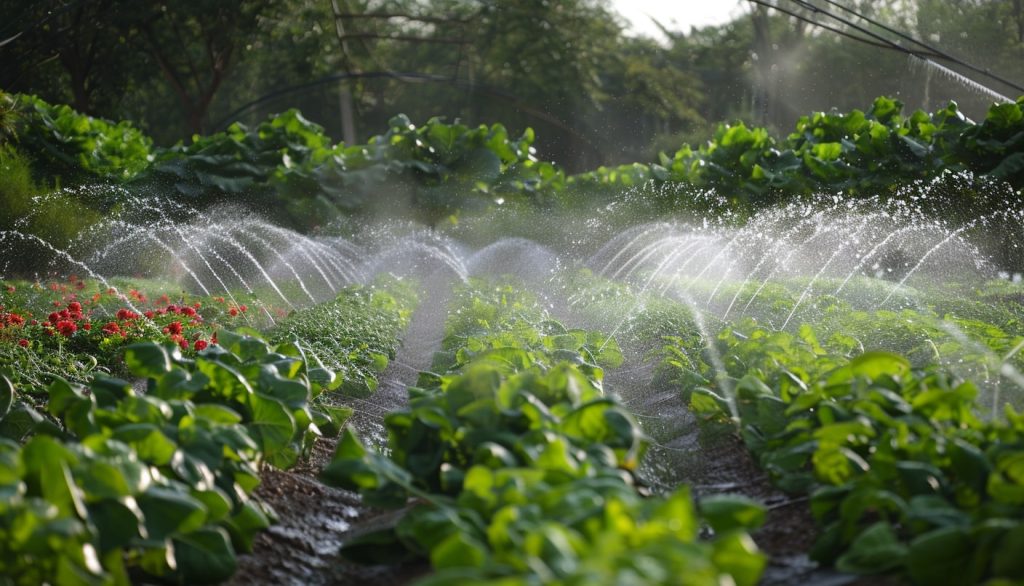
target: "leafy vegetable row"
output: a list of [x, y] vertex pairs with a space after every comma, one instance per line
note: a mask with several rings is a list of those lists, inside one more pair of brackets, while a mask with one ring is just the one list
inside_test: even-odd
[[711, 141], [696, 148], [685, 145], [671, 156], [662, 154], [658, 164], [606, 168], [571, 178], [570, 184], [635, 186], [649, 180], [660, 182], [686, 182], [701, 187], [714, 187], [745, 207], [757, 207], [773, 203], [778, 196], [839, 191], [862, 194], [891, 193], [891, 187], [916, 179], [928, 179], [949, 171], [965, 171], [1007, 181], [1019, 188], [1024, 182], [1024, 96], [1015, 103], [993, 105], [979, 124], [965, 118], [954, 101], [931, 114], [918, 110], [904, 117], [900, 101], [880, 96], [868, 111], [820, 112], [800, 118], [793, 133], [782, 140], [774, 139], [765, 128], [749, 128], [741, 122], [719, 125]]
[[[382, 562], [421, 556], [429, 558], [437, 572], [422, 584], [476, 584], [500, 580], [502, 584], [667, 583], [684, 576], [694, 584], [756, 583], [765, 564], [746, 531], [763, 520], [763, 510], [747, 500], [726, 497], [703, 500], [699, 516], [686, 488], [664, 497], [642, 498], [632, 474], [646, 446], [644, 437], [628, 411], [602, 391], [603, 365], [615, 365], [622, 359], [613, 341], [593, 332], [569, 330], [548, 317], [529, 297], [506, 287], [479, 287], [463, 290], [454, 308], [434, 373], [423, 373], [416, 387], [410, 387], [410, 408], [386, 416], [389, 439], [388, 457], [363, 447], [353, 433], [345, 431], [332, 463], [322, 472], [326, 482], [359, 491], [371, 505], [407, 508], [397, 525], [352, 541], [345, 548], [354, 559]], [[714, 539], [697, 539], [703, 522], [715, 529]]]
[[726, 368], [747, 373], [730, 384], [729, 394], [706, 387], [695, 389], [690, 400], [695, 411], [714, 417], [729, 417], [735, 412], [743, 439], [778, 485], [788, 491], [811, 494], [811, 510], [824, 528], [812, 553], [817, 560], [854, 573], [903, 573], [916, 583], [974, 584], [993, 579], [1024, 580], [1019, 554], [1024, 540], [1024, 418], [1007, 405], [1004, 419], [983, 420], [976, 415], [978, 388], [933, 366], [921, 370], [899, 355], [872, 350], [852, 358], [825, 350], [807, 325], [797, 335], [754, 328], [741, 334], [727, 329], [720, 338]]
[[[793, 196], [824, 192], [900, 195], [893, 187], [959, 170], [1006, 181], [1018, 188], [1024, 184], [1024, 96], [1015, 103], [993, 105], [979, 124], [965, 118], [953, 101], [930, 115], [920, 110], [903, 116], [901, 102], [880, 96], [867, 111], [815, 113], [801, 118], [793, 132], [783, 139], [773, 138], [766, 128], [750, 128], [741, 122], [720, 125], [710, 141], [696, 147], [684, 145], [672, 155], [662, 153], [659, 162], [606, 168], [570, 177], [557, 166], [536, 160], [533, 150], [534, 133], [529, 128], [516, 140], [499, 124], [474, 128], [433, 118], [417, 127], [401, 114], [392, 119], [386, 132], [361, 145], [332, 145], [322, 128], [291, 109], [252, 128], [236, 123], [221, 133], [195, 138], [191, 145], [160, 149], [127, 122], [114, 124], [76, 113], [66, 106], [53, 106], [31, 96], [17, 96], [21, 114], [17, 148], [33, 159], [44, 176], [76, 181], [93, 178], [152, 182], [173, 187], [183, 199], [201, 206], [245, 196], [250, 203], [277, 204], [283, 221], [308, 229], [340, 213], [396, 213], [395, 200], [380, 200], [381, 189], [403, 194], [401, 203], [429, 225], [460, 211], [516, 202], [547, 205], [555, 201], [587, 201], [604, 186], [619, 190], [649, 182], [715, 188], [729, 197], [734, 207], [748, 212]], [[1001, 209], [1002, 199], [972, 192], [964, 196], [993, 200], [973, 202], [991, 211]]]
[[[710, 369], [705, 343], [688, 314], [699, 310], [658, 297], [638, 295], [626, 287], [584, 272], [574, 275], [569, 290], [577, 292], [576, 312], [591, 320], [602, 315], [619, 326], [618, 340], [650, 353], [652, 338], [661, 339], [661, 370], [682, 386], [696, 411], [724, 424], [737, 414], [740, 435], [778, 485], [788, 491], [812, 494], [812, 510], [824, 527], [813, 555], [820, 561], [856, 573], [902, 572], [918, 583], [978, 583], [994, 578], [1021, 580], [1021, 566], [1015, 561], [1020, 547], [1024, 479], [1018, 466], [1023, 418], [1009, 405], [1003, 419], [985, 420], [976, 415], [989, 404], [979, 402], [979, 389], [940, 370], [946, 368], [983, 378], [988, 395], [1019, 403], [1020, 389], [1008, 378], [983, 376], [1020, 368], [1020, 306], [1005, 284], [989, 283], [972, 292], [977, 302], [945, 287], [906, 292], [921, 308], [896, 311], [871, 309], [871, 281], [850, 281], [847, 299], [828, 295], [806, 298], [808, 322], [784, 332], [758, 324], [783, 322], [807, 283], [779, 281], [764, 289], [742, 318], [725, 324], [712, 314], [703, 316], [712, 333], [719, 331], [716, 344], [724, 374]], [[739, 307], [752, 298], [747, 286], [726, 285], [725, 298], [735, 296]], [[908, 358], [864, 349], [884, 348], [907, 354]], [[707, 292], [696, 282], [691, 293], [703, 300]], [[667, 335], [658, 323], [671, 323], [679, 329]], [[649, 314], [659, 318], [647, 326]]]
[[312, 406], [311, 399], [336, 382], [332, 371], [309, 367], [301, 348], [291, 343], [271, 346], [259, 339], [221, 331], [220, 340], [191, 359], [183, 357], [178, 346], [146, 342], [126, 347], [123, 357], [131, 374], [148, 382], [142, 394], [126, 381], [99, 375], [86, 386], [57, 379], [49, 387], [48, 418], [26, 405], [6, 377], [0, 380], [0, 461], [0, 573], [9, 584], [126, 584], [143, 579], [185, 584], [216, 583], [229, 577], [235, 569], [235, 551], [248, 551], [256, 533], [267, 527], [274, 513], [250, 495], [259, 483], [258, 468], [263, 461], [283, 468], [292, 465], [318, 435], [337, 433], [349, 410]]
[[412, 285], [392, 278], [379, 278], [375, 284], [367, 287], [351, 286], [342, 290], [334, 300], [296, 311], [267, 332], [268, 338], [277, 341], [299, 341], [304, 349], [327, 367], [338, 373], [342, 380], [340, 391], [348, 396], [365, 397], [374, 392], [378, 385], [377, 377], [395, 357], [400, 341], [399, 337], [405, 329], [418, 299]]
[[32, 158], [41, 177], [74, 182], [102, 179], [171, 186], [182, 200], [200, 207], [244, 197], [248, 206], [274, 205], [279, 209], [279, 221], [304, 228], [313, 227], [341, 213], [395, 213], [395, 200], [382, 201], [378, 195], [385, 189], [409, 194], [401, 207], [416, 210], [416, 217], [431, 224], [463, 208], [486, 207], [498, 199], [530, 201], [565, 184], [565, 173], [550, 163], [538, 162], [533, 152], [534, 131], [527, 129], [520, 138], [511, 137], [502, 125], [470, 127], [459, 123], [448, 124], [435, 117], [418, 127], [402, 114], [392, 119], [386, 132], [361, 145], [332, 145], [322, 128], [291, 109], [251, 128], [237, 122], [222, 132], [203, 137], [195, 136], [191, 144], [164, 149], [154, 147], [151, 140], [125, 121], [115, 124], [74, 112], [67, 106], [53, 106], [33, 96], [17, 96], [21, 118], [16, 146]]

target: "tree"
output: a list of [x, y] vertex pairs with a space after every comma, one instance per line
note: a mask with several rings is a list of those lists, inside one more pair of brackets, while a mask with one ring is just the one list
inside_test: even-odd
[[116, 105], [133, 75], [138, 75], [137, 58], [130, 47], [131, 33], [121, 16], [125, 0], [99, 0], [68, 3], [58, 2], [24, 2], [0, 0], [0, 13], [12, 16], [3, 32], [8, 42], [0, 47], [0, 84], [9, 90], [37, 92], [54, 101], [69, 101], [74, 108], [85, 113], [99, 114], [112, 103]]
[[215, 96], [237, 60], [239, 50], [256, 31], [269, 8], [273, 5], [272, 0], [178, 0], [174, 2], [141, 3], [132, 26], [138, 30], [139, 44], [152, 58], [179, 101], [185, 127], [190, 134], [202, 134], [206, 129], [208, 112]]

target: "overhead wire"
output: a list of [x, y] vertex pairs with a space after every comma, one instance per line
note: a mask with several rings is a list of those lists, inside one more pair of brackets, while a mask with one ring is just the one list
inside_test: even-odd
[[[876, 41], [856, 35], [837, 27], [822, 23], [813, 19], [790, 10], [780, 7], [765, 0], [748, 0], [748, 2], [770, 8], [791, 17], [821, 29], [827, 30], [843, 37], [875, 47], [890, 50], [896, 50], [900, 52], [906, 52], [904, 48], [900, 47], [894, 47], [889, 43], [884, 43]], [[938, 57], [937, 54], [921, 52], [925, 55]]]
[[856, 11], [833, 0], [822, 0], [828, 4], [836, 7], [888, 32], [917, 45], [933, 53], [936, 57], [962, 66], [1020, 91], [1024, 93], [1023, 87], [996, 74], [987, 69], [983, 69], [949, 54], [931, 45]]
[[[1024, 93], [1024, 87], [1021, 86], [992, 73], [965, 62], [957, 58], [937, 50], [931, 47], [927, 47], [930, 53], [906, 47], [895, 41], [877, 33], [850, 20], [804, 0], [790, 0], [791, 2], [816, 14], [820, 14], [844, 24], [857, 31], [890, 47], [894, 50], [929, 61], [931, 57], [947, 60], [982, 74]], [[762, 0], [749, 0], [749, 1], [778, 10], [779, 8]], [[922, 42], [900, 33], [905, 38], [911, 39], [916, 44], [924, 46]], [[868, 19], [850, 9], [845, 9], [861, 18]], [[986, 87], [973, 80], [968, 80], [982, 87]], [[994, 94], [999, 95], [990, 89], [986, 88]], [[886, 28], [891, 33], [892, 29]], [[815, 22], [818, 26], [822, 24]]]

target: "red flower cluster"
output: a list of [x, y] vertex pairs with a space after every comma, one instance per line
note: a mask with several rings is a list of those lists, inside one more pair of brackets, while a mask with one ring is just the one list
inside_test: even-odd
[[56, 328], [59, 333], [65, 337], [69, 337], [73, 335], [78, 329], [77, 325], [74, 321], [68, 320], [61, 320], [56, 323]]
[[[46, 348], [54, 344], [42, 336], [59, 339], [75, 338], [78, 351], [107, 340], [117, 346], [118, 341], [152, 338], [155, 331], [162, 331], [165, 340], [169, 339], [189, 351], [202, 351], [217, 343], [215, 329], [205, 322], [199, 311], [203, 304], [156, 292], [150, 298], [147, 293], [133, 288], [125, 294], [113, 288], [97, 288], [94, 283], [73, 276], [63, 281], [34, 284], [31, 289], [45, 294], [37, 303], [52, 304], [51, 310], [43, 310], [44, 317], [33, 318], [32, 314], [20, 309], [16, 312], [0, 304], [0, 330], [17, 326], [25, 330], [4, 332], [3, 341], [27, 348]], [[247, 306], [226, 302], [222, 296], [212, 300], [222, 306], [214, 308], [218, 315], [229, 313], [236, 315], [247, 311]], [[91, 318], [96, 316], [99, 311], [108, 317], [98, 325], [96, 335], [88, 336], [92, 329]], [[0, 285], [0, 294], [14, 293], [18, 290], [12, 285]], [[100, 347], [110, 349], [110, 343]]]
[[0, 328], [7, 327], [15, 327], [24, 325], [25, 321], [24, 317], [14, 312], [0, 312]]
[[52, 312], [48, 316], [47, 321], [42, 323], [45, 334], [51, 336], [56, 332], [65, 337], [70, 337], [80, 328], [87, 331], [92, 329], [87, 317], [83, 313], [82, 304], [74, 299], [67, 304], [66, 308]]

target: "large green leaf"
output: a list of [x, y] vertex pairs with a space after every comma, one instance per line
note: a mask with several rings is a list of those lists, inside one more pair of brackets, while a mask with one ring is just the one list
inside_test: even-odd
[[236, 569], [237, 561], [228, 536], [224, 530], [219, 528], [203, 528], [174, 538], [174, 557], [181, 583], [186, 584], [215, 584], [225, 581], [233, 575]]

